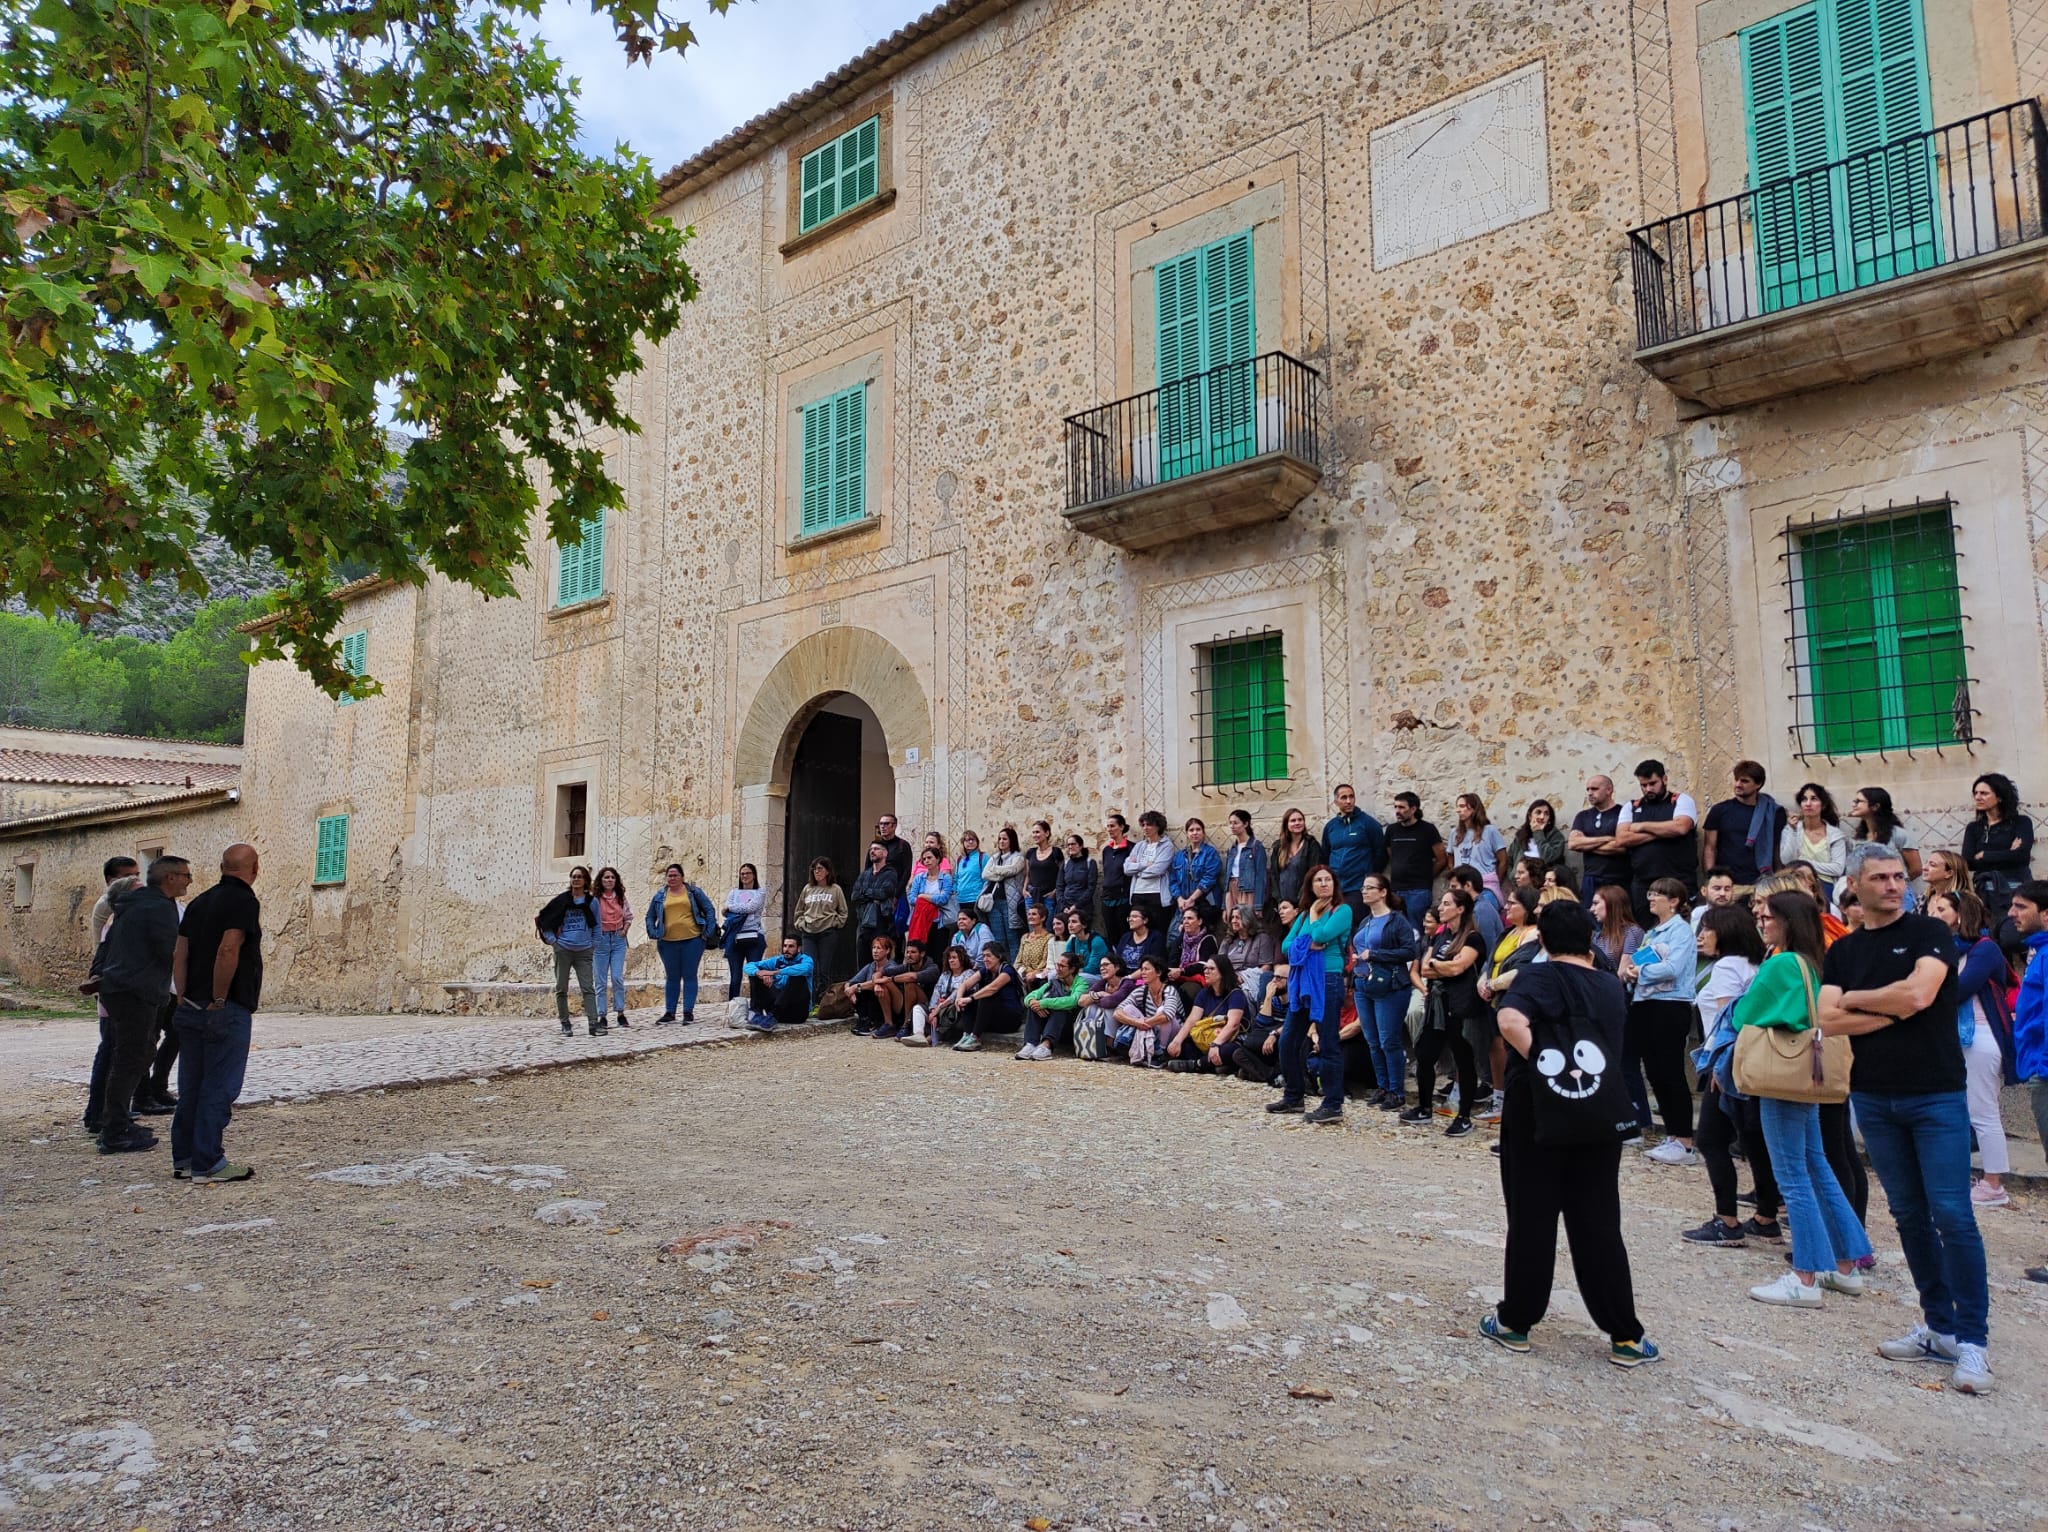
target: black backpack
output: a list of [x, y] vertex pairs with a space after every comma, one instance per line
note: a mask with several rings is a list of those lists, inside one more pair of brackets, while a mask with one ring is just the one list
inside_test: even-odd
[[[1621, 1070], [1622, 1026], [1626, 1013], [1626, 995], [1617, 977], [1568, 964], [1543, 963], [1527, 967], [1519, 974], [1508, 1004], [1530, 1018], [1532, 1039], [1527, 1062], [1534, 1134], [1537, 1143], [1546, 1147], [1586, 1147], [1617, 1143], [1637, 1132], [1636, 1115]], [[1534, 1009], [1513, 1003], [1535, 1001]]]

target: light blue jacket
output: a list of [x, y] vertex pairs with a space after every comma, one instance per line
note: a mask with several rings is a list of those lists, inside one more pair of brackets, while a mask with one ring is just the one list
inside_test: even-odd
[[919, 898], [924, 898], [941, 910], [947, 909], [953, 898], [955, 885], [954, 875], [944, 871], [928, 876], [924, 869], [920, 868], [911, 879], [908, 896], [913, 903]]
[[750, 978], [759, 975], [771, 977], [773, 984], [778, 988], [791, 979], [800, 978], [808, 980], [813, 972], [813, 963], [809, 955], [801, 953], [793, 959], [786, 959], [779, 955], [744, 965], [743, 976]]
[[1643, 943], [1655, 951], [1656, 959], [1650, 963], [1639, 963], [1633, 998], [1639, 1000], [1662, 999], [1691, 1001], [1696, 991], [1697, 941], [1688, 919], [1679, 913], [1650, 931]]

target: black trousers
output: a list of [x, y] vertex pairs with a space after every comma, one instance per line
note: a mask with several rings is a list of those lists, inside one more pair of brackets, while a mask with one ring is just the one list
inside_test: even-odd
[[772, 1013], [777, 1023], [785, 1025], [803, 1022], [807, 1019], [811, 1003], [809, 982], [805, 979], [793, 978], [778, 986], [756, 973], [749, 981], [750, 1006], [754, 1011]]
[[1475, 1054], [1465, 1032], [1464, 1017], [1453, 1014], [1445, 1027], [1425, 1027], [1416, 1040], [1413, 1051], [1419, 1108], [1426, 1111], [1434, 1106], [1438, 1061], [1447, 1042], [1453, 1058], [1460, 1097], [1459, 1111], [1469, 1116], [1473, 1110], [1477, 1095]]
[[179, 1036], [172, 1022], [176, 1007], [175, 1001], [167, 997], [157, 1016], [154, 1059], [146, 1075], [148, 1092], [158, 1097], [168, 1096], [170, 1087], [170, 1079], [179, 1051]]
[[1694, 1103], [1685, 1063], [1686, 1045], [1694, 1014], [1693, 1007], [1684, 1000], [1647, 999], [1634, 1001], [1630, 1007], [1625, 1036], [1640, 1060], [1668, 1135], [1685, 1139], [1693, 1136]]
[[1818, 1110], [1824, 1154], [1859, 1221], [1867, 1226], [1869, 1187], [1868, 1175], [1861, 1155], [1856, 1148], [1848, 1104], [1821, 1105]]
[[1739, 1119], [1723, 1109], [1718, 1092], [1708, 1092], [1701, 1104], [1695, 1144], [1705, 1163], [1717, 1213], [1726, 1219], [1738, 1216], [1737, 1174], [1730, 1147], [1740, 1142], [1754, 1178], [1757, 1218], [1773, 1222], [1781, 1210], [1781, 1201], [1761, 1127], [1759, 1110], [1753, 1097], [1738, 1103]]
[[1553, 1287], [1559, 1218], [1563, 1222], [1578, 1291], [1595, 1325], [1616, 1341], [1638, 1341], [1645, 1333], [1634, 1308], [1632, 1278], [1622, 1233], [1618, 1177], [1621, 1154], [1620, 1142], [1587, 1147], [1547, 1147], [1536, 1143], [1527, 1075], [1522, 1075], [1507, 1089], [1501, 1126], [1500, 1173], [1508, 1220], [1503, 1298], [1497, 1308], [1498, 1322], [1507, 1329], [1526, 1333], [1545, 1316]]
[[105, 1092], [101, 1108], [100, 1131], [102, 1138], [119, 1138], [132, 1126], [131, 1110], [138, 1088], [146, 1077], [152, 1056], [154, 1027], [162, 1009], [161, 994], [105, 993], [99, 997], [107, 1012], [110, 1050]]

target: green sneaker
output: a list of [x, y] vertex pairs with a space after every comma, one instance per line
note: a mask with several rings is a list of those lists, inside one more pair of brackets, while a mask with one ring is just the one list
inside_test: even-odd
[[1610, 1346], [1609, 1361], [1618, 1367], [1633, 1368], [1661, 1361], [1661, 1354], [1657, 1346], [1646, 1337], [1633, 1341], [1613, 1341]]
[[980, 1051], [982, 1045], [976, 1035], [971, 1033], [965, 1033], [953, 1046], [954, 1051], [967, 1052]]
[[255, 1173], [253, 1167], [225, 1161], [209, 1173], [192, 1175], [195, 1182], [220, 1183], [228, 1183], [246, 1181], [252, 1178]]
[[1528, 1353], [1533, 1349], [1527, 1333], [1508, 1329], [1500, 1323], [1496, 1313], [1490, 1313], [1481, 1320], [1479, 1328], [1482, 1335], [1512, 1352], [1520, 1354]]

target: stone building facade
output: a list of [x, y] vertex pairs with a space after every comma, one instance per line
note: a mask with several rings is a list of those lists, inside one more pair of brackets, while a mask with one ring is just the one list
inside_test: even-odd
[[[1263, 836], [1290, 805], [1320, 818], [1341, 779], [1374, 808], [1412, 786], [1440, 824], [1467, 788], [1511, 821], [1539, 794], [1572, 811], [1586, 775], [1661, 755], [1681, 785], [1718, 799], [1734, 758], [1763, 760], [1773, 785], [1885, 783], [1935, 843], [1954, 843], [1974, 774], [2041, 760], [2048, 514], [2041, 324], [2040, 136], [2020, 111], [1985, 129], [2013, 184], [1976, 187], [1924, 142], [1903, 181], [1989, 218], [1965, 249], [1951, 224], [1913, 268], [1760, 299], [1749, 262], [1786, 263], [1785, 234], [1758, 235], [1765, 48], [1807, 27], [1843, 101], [1858, 27], [1906, 27], [1920, 120], [1893, 115], [1886, 141], [2032, 99], [2048, 71], [2048, 2], [2035, 0], [1589, 0], [1576, 6], [1457, 0], [954, 0], [664, 178], [704, 294], [630, 387], [641, 435], [600, 442], [631, 504], [565, 560], [538, 525], [520, 600], [489, 602], [445, 585], [364, 588], [349, 605], [382, 696], [338, 707], [277, 664], [251, 679], [246, 809], [277, 917], [279, 984], [315, 1004], [436, 1006], [541, 973], [529, 916], [575, 863], [618, 865], [639, 895], [672, 858], [717, 893], [750, 861], [777, 892], [815, 849], [857, 850], [885, 804], [911, 833], [1045, 819], [1097, 839], [1106, 811], [1254, 815]], [[1926, 720], [1854, 740], [1833, 717], [1852, 683], [1895, 711], [1901, 687], [1815, 666], [1819, 543], [1844, 516], [1890, 527], [1904, 508], [1949, 528], [1965, 674], [1920, 675], [1916, 699], [1950, 687], [1970, 743]], [[321, 875], [318, 822], [346, 818], [343, 876]], [[1860, 172], [1812, 168], [1839, 136], [1795, 142], [1789, 164], [1809, 181]], [[1676, 238], [1717, 216], [1723, 243], [1703, 258]]]

